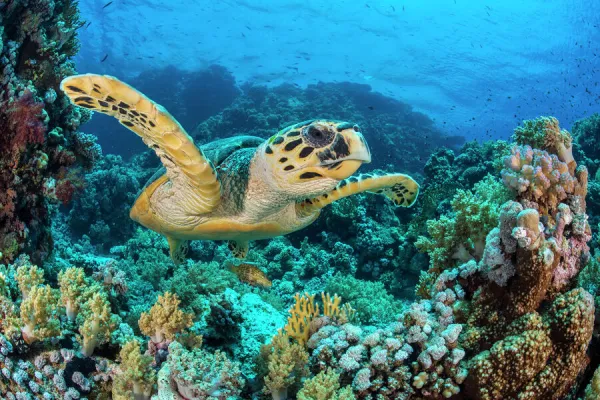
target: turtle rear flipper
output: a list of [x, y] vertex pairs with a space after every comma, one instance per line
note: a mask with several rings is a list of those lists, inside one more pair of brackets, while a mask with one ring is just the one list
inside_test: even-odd
[[198, 215], [212, 211], [220, 201], [220, 185], [213, 167], [210, 162], [194, 144], [192, 139], [175, 119], [163, 108], [132, 87], [111, 76], [88, 74], [65, 78], [61, 83], [61, 87], [73, 104], [115, 117], [123, 125], [141, 137], [145, 144], [154, 150], [165, 167], [167, 176], [172, 185], [172, 190], [186, 192], [185, 210], [187, 215]]
[[239, 259], [243, 259], [246, 257], [249, 250], [249, 243], [246, 241], [236, 241], [232, 240], [228, 242], [228, 246], [234, 257], [238, 258]]
[[395, 173], [389, 174], [363, 174], [357, 177], [350, 177], [339, 182], [337, 186], [330, 192], [317, 197], [305, 200], [298, 204], [299, 211], [303, 213], [308, 214], [319, 210], [335, 201], [348, 196], [364, 192], [370, 192], [384, 195], [394, 202], [397, 206], [406, 207], [411, 207], [415, 202], [418, 196], [419, 190], [419, 184], [407, 175]]

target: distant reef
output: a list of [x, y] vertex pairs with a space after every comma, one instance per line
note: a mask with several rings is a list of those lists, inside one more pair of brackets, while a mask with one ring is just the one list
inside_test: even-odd
[[[243, 134], [268, 138], [281, 129], [304, 120], [319, 118], [346, 120], [360, 125], [376, 156], [372, 166], [381, 168], [390, 165], [409, 171], [421, 171], [432, 149], [442, 146], [456, 148], [465, 142], [461, 136], [448, 136], [441, 131], [428, 116], [413, 110], [410, 105], [373, 91], [369, 85], [352, 83], [321, 83], [309, 85], [305, 88], [290, 84], [271, 87], [249, 83], [238, 85], [232, 73], [220, 66], [214, 65], [204, 70], [194, 72], [182, 71], [174, 67], [148, 71], [128, 82], [149, 97], [169, 110], [200, 145], [216, 139]], [[127, 157], [146, 149], [139, 140], [121, 127], [115, 127], [111, 120], [102, 116], [95, 116], [85, 129], [100, 136], [99, 143], [111, 153]]]

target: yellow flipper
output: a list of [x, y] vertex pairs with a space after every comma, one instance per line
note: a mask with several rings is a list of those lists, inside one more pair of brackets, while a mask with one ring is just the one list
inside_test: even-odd
[[234, 257], [238, 258], [239, 259], [243, 259], [246, 257], [249, 250], [249, 243], [246, 241], [233, 241], [233, 240], [228, 242], [228, 247], [232, 253]]
[[184, 262], [186, 257], [187, 252], [189, 243], [187, 240], [183, 240], [177, 239], [167, 236], [167, 240], [169, 245], [170, 256], [176, 266]]
[[419, 190], [419, 184], [409, 176], [402, 174], [363, 174], [357, 177], [350, 177], [339, 182], [335, 189], [328, 193], [320, 196], [302, 201], [299, 205], [301, 211], [308, 214], [321, 209], [335, 201], [348, 196], [364, 192], [370, 192], [384, 195], [393, 201], [397, 206], [406, 207], [411, 207], [415, 202], [418, 196]]
[[[167, 170], [166, 174], [173, 186], [173, 191], [190, 189], [195, 195], [188, 198], [186, 208], [190, 213], [202, 214], [213, 210], [220, 200], [220, 185], [213, 167], [183, 128], [166, 110], [130, 86], [111, 76], [87, 74], [65, 78], [61, 84], [61, 88], [75, 105], [113, 116], [123, 125], [141, 137], [145, 144], [154, 150]], [[182, 187], [187, 184], [189, 188]]]

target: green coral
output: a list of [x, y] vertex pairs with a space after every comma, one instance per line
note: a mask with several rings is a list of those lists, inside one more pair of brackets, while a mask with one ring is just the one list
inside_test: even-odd
[[509, 200], [512, 196], [502, 183], [495, 177], [488, 175], [474, 186], [473, 190], [465, 190], [459, 189], [451, 202], [452, 214], [442, 216], [437, 220], [428, 220], [427, 225], [428, 237], [420, 236], [416, 243], [417, 249], [430, 255], [430, 273], [438, 274], [443, 270], [454, 267], [459, 263], [468, 261], [473, 258], [480, 259], [483, 253], [487, 234], [497, 225], [500, 207], [505, 201]]
[[587, 387], [585, 391], [585, 395], [584, 400], [596, 400], [600, 398], [600, 367], [598, 367], [594, 373], [591, 381]]
[[331, 293], [336, 293], [354, 308], [360, 321], [367, 324], [388, 322], [392, 320], [400, 314], [402, 310], [402, 303], [389, 294], [382, 283], [377, 281], [367, 281], [356, 278], [350, 275], [343, 275], [338, 273], [329, 279], [326, 284], [325, 291]]
[[556, 154], [561, 161], [569, 163], [573, 161], [572, 146], [572, 138], [569, 132], [559, 127], [559, 121], [553, 117], [540, 117], [536, 119], [523, 121], [523, 125], [514, 129], [513, 140], [520, 145], [528, 145], [535, 148], [547, 151], [552, 154]]
[[201, 315], [205, 313], [207, 308], [207, 295], [222, 293], [226, 288], [235, 286], [239, 281], [236, 275], [224, 268], [217, 262], [198, 262], [186, 268], [179, 268], [175, 270], [174, 275], [167, 287], [170, 292], [176, 294], [181, 302], [181, 308], [186, 311], [191, 311], [197, 315]]
[[330, 368], [325, 371], [322, 371], [315, 376], [305, 381], [302, 389], [298, 392], [297, 399], [300, 400], [355, 400], [356, 398], [353, 393], [351, 386], [347, 386], [341, 389], [339, 381], [340, 375]]

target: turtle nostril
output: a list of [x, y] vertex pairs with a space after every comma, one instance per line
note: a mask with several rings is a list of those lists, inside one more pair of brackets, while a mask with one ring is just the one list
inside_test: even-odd
[[360, 131], [360, 127], [357, 125], [355, 125], [354, 124], [353, 129], [355, 132], [359, 132]]

